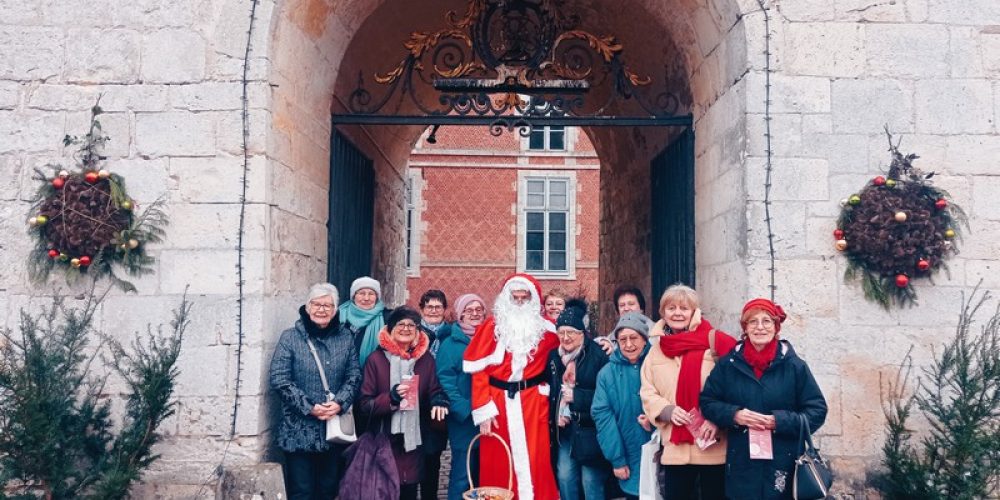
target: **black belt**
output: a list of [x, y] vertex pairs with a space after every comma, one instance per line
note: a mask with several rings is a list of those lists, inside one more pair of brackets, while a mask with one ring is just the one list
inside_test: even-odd
[[509, 398], [513, 399], [518, 392], [538, 385], [542, 383], [547, 379], [546, 374], [544, 372], [529, 379], [516, 382], [507, 382], [491, 377], [489, 380], [490, 385], [497, 388], [505, 390]]

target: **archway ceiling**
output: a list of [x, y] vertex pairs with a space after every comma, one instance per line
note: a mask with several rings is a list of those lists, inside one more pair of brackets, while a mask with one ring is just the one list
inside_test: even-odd
[[[690, 111], [692, 100], [689, 81], [707, 54], [711, 52], [738, 17], [738, 10], [732, 0], [673, 0], [669, 1], [637, 0], [626, 2], [619, 0], [569, 0], [567, 9], [582, 13], [582, 28], [597, 35], [614, 34], [624, 46], [623, 59], [636, 73], [653, 77], [651, 87], [659, 91], [667, 88], [682, 101], [681, 113]], [[446, 27], [444, 16], [449, 10], [464, 14], [467, 2], [463, 0], [406, 1], [387, 0], [377, 5], [371, 1], [339, 2], [329, 14], [347, 16], [340, 19], [344, 26], [355, 30], [338, 70], [334, 94], [343, 101], [357, 85], [359, 72], [364, 77], [366, 88], [378, 96], [379, 86], [373, 80], [373, 73], [383, 73], [394, 67], [407, 54], [402, 45], [412, 31], [432, 32]], [[397, 108], [387, 107], [386, 111], [403, 114], [416, 112], [405, 101]], [[419, 97], [436, 103], [437, 94], [427, 87]], [[590, 91], [595, 101], [601, 96], [601, 88]], [[332, 105], [336, 112], [341, 105], [335, 101]]]

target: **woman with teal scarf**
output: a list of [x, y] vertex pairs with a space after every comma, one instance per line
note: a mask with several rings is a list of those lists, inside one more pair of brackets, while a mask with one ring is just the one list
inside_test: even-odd
[[379, 282], [368, 276], [355, 279], [350, 288], [351, 299], [338, 307], [339, 317], [353, 334], [355, 346], [359, 354], [360, 366], [364, 367], [366, 359], [378, 346], [378, 334], [385, 324], [385, 307], [381, 299], [381, 291]]

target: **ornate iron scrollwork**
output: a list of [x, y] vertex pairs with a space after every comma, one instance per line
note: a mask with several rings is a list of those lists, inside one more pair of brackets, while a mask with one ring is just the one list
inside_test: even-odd
[[[447, 27], [434, 32], [413, 32], [404, 44], [407, 54], [393, 69], [373, 76], [383, 91], [377, 100], [366, 87], [363, 76], [359, 74], [357, 87], [349, 96], [347, 106], [350, 114], [376, 117], [392, 99], [408, 98], [427, 117], [453, 116], [494, 117], [490, 129], [496, 134], [517, 129], [523, 134], [529, 133], [534, 118], [547, 117], [588, 118], [604, 117], [613, 109], [620, 114], [630, 101], [640, 108], [631, 116], [650, 118], [675, 118], [680, 110], [680, 102], [673, 94], [665, 92], [649, 97], [652, 79], [632, 71], [622, 60], [623, 45], [612, 35], [599, 36], [578, 28], [580, 18], [563, 13], [563, 0], [470, 0], [463, 16], [451, 10], [446, 16]], [[423, 101], [417, 91], [418, 86], [430, 86], [440, 93], [436, 103]], [[603, 102], [588, 101], [590, 91], [597, 87], [607, 88]]]

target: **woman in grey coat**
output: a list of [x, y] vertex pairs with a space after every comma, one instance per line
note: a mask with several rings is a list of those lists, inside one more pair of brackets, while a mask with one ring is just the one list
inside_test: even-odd
[[[328, 443], [325, 438], [326, 420], [345, 412], [350, 408], [360, 387], [361, 373], [356, 350], [351, 333], [337, 318], [338, 290], [328, 282], [311, 286], [305, 305], [299, 308], [300, 319], [292, 327], [281, 333], [270, 367], [270, 385], [280, 396], [282, 403], [282, 416], [277, 436], [277, 444], [285, 453], [285, 479], [289, 500], [327, 500], [337, 495], [343, 446]], [[321, 361], [331, 393], [325, 392], [315, 358], [310, 351], [310, 341]]]

